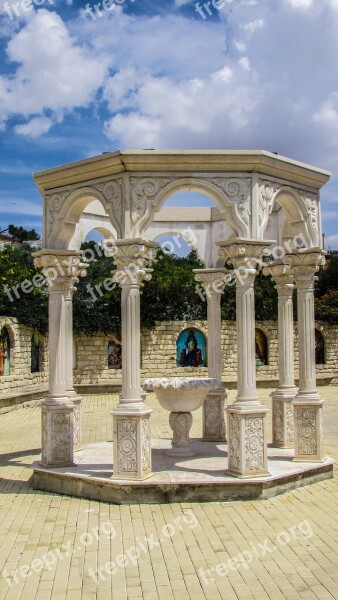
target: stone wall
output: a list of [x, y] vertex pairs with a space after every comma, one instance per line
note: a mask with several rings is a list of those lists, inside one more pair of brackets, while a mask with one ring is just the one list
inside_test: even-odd
[[32, 330], [24, 325], [19, 324], [15, 318], [4, 317], [0, 317], [0, 332], [5, 326], [9, 334], [10, 340], [11, 366], [10, 375], [0, 377], [0, 411], [9, 405], [13, 405], [43, 397], [48, 389], [48, 355], [46, 339], [41, 335], [40, 354], [40, 360], [41, 372], [31, 373], [31, 344]]
[[[45, 396], [48, 388], [48, 362], [47, 339], [41, 338], [41, 373], [31, 373], [31, 342], [32, 330], [22, 325], [12, 318], [0, 317], [0, 330], [5, 325], [10, 333], [12, 367], [10, 376], [0, 378], [0, 412], [6, 407]], [[143, 330], [141, 338], [142, 358], [142, 377], [171, 376], [206, 376], [208, 372], [207, 368], [176, 367], [176, 343], [179, 333], [184, 329], [195, 327], [207, 335], [207, 322], [203, 322], [163, 322], [149, 330]], [[76, 362], [74, 370], [74, 383], [77, 390], [81, 393], [115, 390], [121, 386], [121, 370], [108, 368], [107, 355], [108, 343], [112, 336], [101, 334], [92, 336], [74, 335]], [[332, 326], [322, 323], [317, 323], [317, 327], [321, 332], [325, 341], [325, 364], [317, 366], [318, 383], [337, 382], [338, 368], [338, 326]], [[256, 326], [264, 332], [268, 341], [268, 365], [257, 366], [257, 379], [258, 385], [274, 386], [278, 380], [278, 351], [277, 322], [257, 322]], [[236, 323], [225, 321], [222, 325], [222, 349], [223, 381], [231, 388], [236, 387]], [[295, 359], [296, 379], [298, 375], [298, 350], [297, 327], [295, 326]]]

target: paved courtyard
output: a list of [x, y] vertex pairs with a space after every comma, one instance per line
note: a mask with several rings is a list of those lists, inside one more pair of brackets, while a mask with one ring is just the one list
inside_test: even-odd
[[[14, 600], [98, 600], [143, 598], [147, 600], [253, 599], [262, 600], [329, 599], [338, 597], [338, 468], [334, 478], [266, 501], [191, 504], [117, 506], [34, 491], [30, 485], [31, 471], [30, 466], [40, 454], [40, 407], [29, 407], [0, 415], [0, 599]], [[117, 401], [117, 396], [87, 396], [84, 401], [84, 443], [111, 440], [112, 432], [111, 410]], [[322, 387], [320, 392], [325, 400], [324, 417], [326, 452], [338, 460], [338, 387]], [[159, 407], [154, 397], [150, 396], [149, 403], [155, 410], [152, 420], [153, 437], [172, 437], [167, 413]], [[194, 414], [192, 436], [199, 437], [201, 433], [201, 410]], [[270, 390], [259, 390], [259, 396], [268, 406]], [[232, 390], [229, 401], [234, 401], [235, 394]]]

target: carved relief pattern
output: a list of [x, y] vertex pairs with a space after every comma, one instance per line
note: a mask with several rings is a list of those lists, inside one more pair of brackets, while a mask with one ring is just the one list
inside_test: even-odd
[[229, 437], [228, 446], [228, 464], [229, 468], [237, 470], [240, 469], [240, 419], [237, 415], [229, 414], [229, 430], [228, 439]]
[[286, 408], [286, 418], [287, 424], [286, 422], [287, 432], [287, 441], [290, 442], [294, 442], [294, 408], [292, 402], [288, 402]]
[[74, 402], [73, 421], [73, 434], [74, 446], [78, 446], [80, 444], [81, 440], [81, 402], [76, 402], [75, 404]]
[[207, 437], [221, 437], [225, 434], [224, 411], [224, 399], [219, 397], [211, 396], [207, 396], [204, 407], [205, 413], [205, 432], [204, 432]]
[[173, 447], [189, 447], [189, 434], [193, 421], [192, 416], [190, 412], [171, 412], [169, 418], [169, 422], [170, 426], [173, 431], [173, 435], [172, 444]]
[[88, 266], [86, 263], [81, 263], [81, 256], [76, 254], [72, 255], [66, 254], [50, 254], [41, 252], [40, 256], [35, 255], [34, 261], [34, 265], [42, 270], [43, 275], [46, 279], [46, 283], [50, 290], [66, 293], [73, 293], [75, 289], [75, 284], [79, 282], [79, 277], [85, 277]]
[[123, 215], [122, 198], [122, 178], [118, 178], [111, 181], [107, 182], [100, 183], [92, 187], [97, 190], [102, 194], [106, 201], [107, 205], [106, 207], [110, 215], [112, 221], [119, 236], [123, 237], [122, 232]]
[[307, 209], [309, 215], [310, 223], [313, 229], [318, 235], [319, 231], [319, 215], [318, 196], [315, 194], [311, 194], [307, 192], [301, 193], [301, 197]]
[[125, 418], [117, 420], [117, 437], [118, 459], [118, 471], [121, 472], [129, 472], [127, 473], [137, 472], [137, 423], [136, 419]]
[[273, 438], [275, 442], [282, 443], [284, 440], [283, 432], [284, 426], [284, 409], [282, 400], [273, 399]]
[[141, 424], [142, 432], [142, 466], [143, 472], [147, 472], [151, 470], [151, 449], [150, 428], [150, 424], [149, 417], [144, 417]]
[[236, 214], [241, 221], [247, 226], [249, 225], [251, 213], [251, 179], [249, 178], [242, 179], [232, 178], [216, 178], [210, 181], [212, 183], [223, 190], [228, 200], [234, 202]]
[[306, 407], [297, 407], [297, 428], [299, 452], [302, 455], [316, 455], [318, 451], [317, 442], [316, 419], [316, 408]]
[[60, 210], [66, 198], [70, 195], [69, 191], [65, 192], [62, 192], [50, 194], [46, 194], [45, 197], [46, 215], [47, 235], [50, 235], [54, 226], [55, 218], [57, 214]]
[[57, 413], [51, 415], [51, 433], [50, 438], [53, 445], [53, 462], [61, 465], [71, 461], [70, 452], [70, 447], [72, 446], [70, 438], [71, 434], [71, 414]]
[[259, 230], [261, 235], [263, 234], [267, 225], [269, 217], [272, 211], [274, 203], [275, 196], [281, 187], [280, 185], [268, 180], [264, 181], [260, 180], [259, 207]]
[[132, 243], [128, 244], [120, 244], [116, 243], [116, 248], [113, 260], [117, 268], [112, 274], [115, 281], [121, 285], [126, 284], [131, 284], [141, 286], [144, 281], [149, 281], [151, 278], [152, 269], [147, 266], [156, 260], [157, 246], [149, 243], [139, 244]]
[[47, 462], [47, 446], [48, 442], [47, 425], [48, 423], [47, 418], [47, 414], [46, 412], [42, 412], [42, 446], [41, 453], [42, 461]]
[[159, 388], [166, 389], [196, 389], [201, 388], [218, 389], [222, 383], [216, 379], [212, 378], [203, 378], [183, 377], [181, 378], [175, 377], [171, 378], [148, 378], [144, 380], [142, 386], [145, 391], [150, 391], [155, 390]]
[[246, 417], [245, 422], [245, 442], [246, 464], [246, 469], [251, 471], [264, 470], [263, 441], [264, 443], [264, 434], [263, 417]]
[[130, 209], [131, 213], [131, 220], [134, 227], [130, 234], [136, 236], [142, 231], [143, 226], [151, 217], [156, 208], [156, 199], [158, 192], [171, 182], [173, 180], [160, 177], [156, 178], [146, 177], [131, 177], [130, 181], [131, 189], [131, 205]]

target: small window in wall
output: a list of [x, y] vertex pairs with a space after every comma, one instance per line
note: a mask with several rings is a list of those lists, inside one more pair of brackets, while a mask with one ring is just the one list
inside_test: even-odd
[[109, 341], [108, 346], [108, 369], [122, 369], [122, 345], [120, 336], [115, 336]]
[[325, 363], [325, 343], [324, 338], [322, 334], [319, 330], [315, 329], [315, 355], [316, 365], [326, 364]]
[[41, 349], [40, 344], [40, 336], [38, 332], [34, 331], [31, 338], [31, 372], [34, 373], [39, 372], [41, 371], [40, 358]]
[[3, 327], [0, 333], [0, 376], [6, 376], [10, 375], [11, 367], [11, 355], [10, 340], [8, 331], [6, 327]]
[[267, 338], [263, 331], [259, 329], [255, 329], [255, 342], [256, 362], [256, 366], [268, 365], [268, 345]]
[[194, 328], [190, 328], [181, 332], [177, 340], [177, 366], [182, 367], [207, 367], [207, 349], [206, 340], [202, 332]]

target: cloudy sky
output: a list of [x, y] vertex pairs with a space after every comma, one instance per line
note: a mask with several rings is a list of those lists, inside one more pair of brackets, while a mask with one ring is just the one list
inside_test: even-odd
[[120, 148], [201, 148], [266, 149], [330, 170], [333, 178], [322, 193], [324, 229], [327, 247], [338, 248], [338, 0], [224, 0], [223, 7], [204, 9], [196, 10], [195, 0], [118, 0], [119, 5], [111, 3], [110, 10], [94, 9], [95, 0], [86, 4], [86, 0], [36, 0], [29, 6], [29, 0], [13, 1], [0, 0], [1, 71], [0, 86], [0, 128], [1, 144], [0, 179], [0, 230], [12, 222], [41, 231], [41, 203], [31, 172]]

